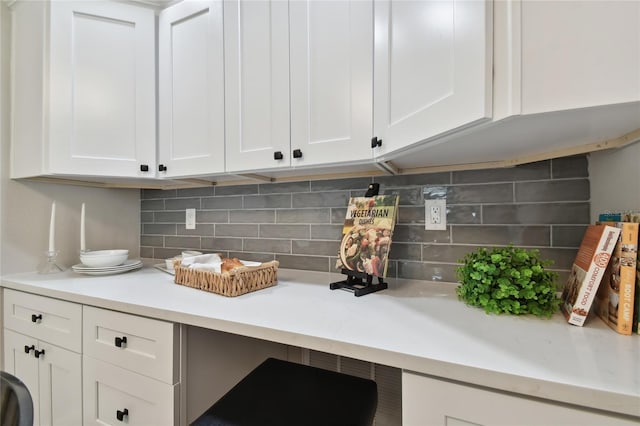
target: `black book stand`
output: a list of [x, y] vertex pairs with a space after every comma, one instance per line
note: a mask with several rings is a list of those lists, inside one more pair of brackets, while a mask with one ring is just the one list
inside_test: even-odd
[[[382, 277], [377, 277], [379, 283], [374, 283], [373, 280], [374, 276], [363, 272], [354, 271], [347, 269], [341, 269], [342, 275], [347, 275], [347, 279], [339, 282], [330, 283], [330, 290], [341, 289], [353, 292], [356, 297], [383, 290], [388, 288], [388, 284], [384, 281]], [[377, 183], [370, 184], [364, 197], [372, 197], [379, 194], [379, 184]]]

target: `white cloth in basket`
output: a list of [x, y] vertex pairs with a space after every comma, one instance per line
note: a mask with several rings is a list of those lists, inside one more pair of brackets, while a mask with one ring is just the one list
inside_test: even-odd
[[[214, 272], [221, 273], [222, 260], [219, 255], [215, 254], [204, 254], [202, 255], [185, 258], [182, 260], [181, 265], [190, 269], [194, 269]], [[258, 266], [262, 264], [259, 262], [246, 261], [240, 260], [246, 266]]]
[[206, 270], [215, 272], [220, 273], [222, 260], [218, 254], [205, 254], [201, 255], [183, 258], [181, 266], [190, 268], [191, 269]]

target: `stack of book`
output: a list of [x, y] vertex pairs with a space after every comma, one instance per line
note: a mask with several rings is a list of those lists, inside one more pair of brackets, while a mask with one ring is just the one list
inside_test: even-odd
[[600, 215], [598, 223], [588, 227], [573, 265], [570, 277], [565, 287], [562, 298], [562, 309], [569, 323], [580, 326], [584, 325], [591, 308], [607, 325], [620, 334], [629, 335], [639, 331], [638, 327], [640, 320], [640, 268], [638, 260], [638, 244], [640, 213], [609, 213]]

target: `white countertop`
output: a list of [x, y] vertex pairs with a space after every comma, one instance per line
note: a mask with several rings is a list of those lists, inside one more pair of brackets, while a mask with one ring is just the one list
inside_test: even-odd
[[559, 313], [548, 321], [531, 316], [521, 317], [488, 315], [457, 300], [454, 284], [390, 279], [390, 289], [357, 298], [348, 291], [329, 290], [327, 283], [343, 279], [343, 275], [294, 270], [279, 270], [279, 285], [234, 298], [230, 298], [174, 284], [172, 276], [146, 266], [143, 270], [110, 276], [85, 276], [68, 271], [51, 275], [28, 273], [3, 276], [1, 286], [65, 300], [327, 352], [422, 373], [558, 401], [567, 402], [640, 417], [640, 336], [619, 336], [598, 318], [591, 318], [585, 327], [570, 326]]

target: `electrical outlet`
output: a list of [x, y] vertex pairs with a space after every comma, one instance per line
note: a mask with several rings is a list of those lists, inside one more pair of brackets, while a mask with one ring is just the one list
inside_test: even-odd
[[194, 209], [186, 209], [186, 229], [196, 229], [196, 210]]
[[437, 199], [435, 200], [425, 200], [425, 230], [446, 230], [446, 199]]

